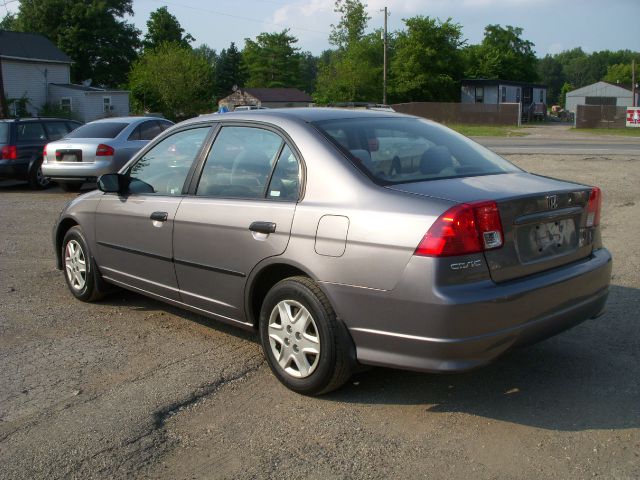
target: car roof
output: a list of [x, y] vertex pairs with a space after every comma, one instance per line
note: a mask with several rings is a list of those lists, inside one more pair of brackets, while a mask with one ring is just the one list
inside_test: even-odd
[[258, 110], [250, 110], [217, 114], [202, 115], [186, 121], [183, 123], [200, 122], [206, 119], [217, 120], [262, 120], [266, 121], [283, 120], [296, 120], [306, 122], [315, 122], [327, 120], [335, 120], [355, 118], [394, 118], [404, 115], [389, 111], [364, 110], [333, 108], [289, 108]]
[[0, 119], [0, 122], [11, 123], [29, 122], [48, 121], [69, 121], [77, 123], [82, 123], [74, 119], [60, 118], [38, 117], [24, 117], [26, 118], [4, 119]]
[[161, 121], [170, 122], [171, 121], [164, 118], [149, 116], [124, 116], [122, 117], [109, 117], [96, 120], [88, 123], [107, 123], [111, 122], [124, 123], [132, 123], [140, 121], [153, 120], [157, 120]]

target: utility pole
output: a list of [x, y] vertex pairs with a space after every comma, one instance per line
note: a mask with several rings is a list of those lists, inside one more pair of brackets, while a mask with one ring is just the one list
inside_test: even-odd
[[383, 104], [387, 105], [387, 69], [388, 71], [387, 62], [387, 46], [388, 48], [387, 21], [388, 17], [390, 13], [385, 5], [384, 9], [379, 10], [384, 12], [384, 25], [383, 42], [384, 46], [383, 63]]
[[632, 106], [634, 107], [638, 106], [636, 100], [636, 63], [634, 58], [632, 61]]

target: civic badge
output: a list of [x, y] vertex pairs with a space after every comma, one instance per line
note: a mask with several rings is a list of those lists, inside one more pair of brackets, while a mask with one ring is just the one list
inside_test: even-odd
[[545, 198], [547, 199], [547, 204], [549, 209], [557, 209], [558, 207], [558, 195], [549, 195]]

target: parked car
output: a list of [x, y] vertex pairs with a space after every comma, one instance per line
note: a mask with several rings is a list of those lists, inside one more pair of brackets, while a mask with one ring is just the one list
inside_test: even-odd
[[243, 328], [259, 330], [265, 358], [277, 378], [290, 389], [306, 394], [321, 394], [343, 385], [357, 363], [432, 372], [460, 372], [485, 365], [513, 347], [541, 340], [603, 313], [609, 289], [612, 259], [602, 244], [600, 229], [601, 195], [599, 188], [529, 174], [474, 142], [434, 122], [395, 113], [333, 109], [282, 109], [200, 117], [184, 122], [159, 136], [116, 174], [103, 175], [98, 181], [99, 189], [76, 198], [62, 212], [53, 232], [57, 262], [73, 295], [83, 301], [97, 300], [114, 284]]
[[61, 138], [83, 124], [73, 120], [54, 118], [24, 118], [18, 119], [0, 120], [0, 178], [9, 179], [26, 180], [31, 188], [36, 189], [46, 188], [50, 181], [43, 175], [41, 169], [43, 148], [47, 143]]
[[116, 172], [155, 136], [173, 125], [169, 120], [153, 117], [116, 117], [102, 119], [87, 123], [62, 139], [48, 144], [44, 151], [44, 160], [42, 169], [44, 176], [57, 182], [65, 191], [78, 191], [86, 181], [95, 181], [100, 174]]

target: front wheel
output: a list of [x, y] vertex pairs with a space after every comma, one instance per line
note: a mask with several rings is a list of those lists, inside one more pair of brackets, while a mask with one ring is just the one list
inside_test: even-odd
[[269, 366], [278, 379], [288, 388], [299, 393], [310, 395], [323, 394], [339, 388], [349, 379], [354, 362], [353, 347], [346, 329], [339, 321], [328, 300], [316, 283], [306, 277], [293, 277], [281, 281], [269, 291], [263, 303], [260, 315], [260, 334], [262, 347]]
[[103, 297], [103, 293], [99, 287], [102, 282], [98, 271], [91, 255], [86, 241], [81, 229], [77, 226], [69, 229], [64, 237], [62, 245], [62, 250], [63, 266], [67, 285], [72, 294], [80, 300], [87, 302], [95, 301]]

